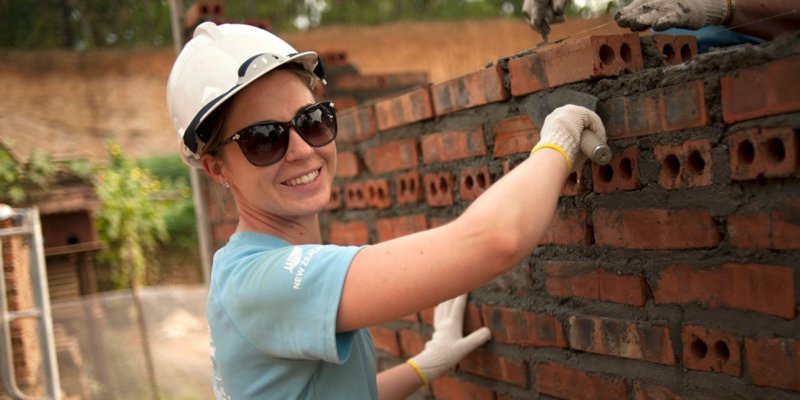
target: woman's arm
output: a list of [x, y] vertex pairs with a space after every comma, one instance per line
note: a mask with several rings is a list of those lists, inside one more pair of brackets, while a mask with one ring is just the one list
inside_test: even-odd
[[504, 272], [529, 255], [536, 246], [552, 219], [557, 201], [567, 175], [566, 161], [561, 154], [550, 149], [544, 149], [537, 152], [489, 188], [457, 219], [440, 227], [387, 241], [363, 249], [356, 256], [346, 278], [337, 318], [337, 330], [346, 331], [396, 319], [432, 306], [441, 301], [472, 290]]
[[382, 400], [395, 399], [405, 399], [422, 386], [422, 382], [419, 376], [408, 363], [402, 363], [377, 374], [378, 399]]
[[583, 129], [590, 129], [605, 142], [605, 129], [598, 115], [583, 107], [568, 105], [555, 110], [545, 119], [535, 153], [493, 185], [472, 203], [461, 216], [443, 226], [380, 243], [364, 248], [354, 258], [345, 280], [337, 318], [337, 331], [347, 331], [397, 319], [474, 289], [508, 270], [530, 254], [537, 245], [552, 219], [559, 196], [573, 162], [579, 154], [579, 143]]

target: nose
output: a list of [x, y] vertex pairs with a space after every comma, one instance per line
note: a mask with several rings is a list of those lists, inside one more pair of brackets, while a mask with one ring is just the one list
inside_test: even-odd
[[295, 161], [304, 159], [314, 154], [314, 148], [310, 145], [302, 138], [294, 127], [291, 127], [289, 135], [289, 142], [287, 151], [285, 157], [285, 161]]

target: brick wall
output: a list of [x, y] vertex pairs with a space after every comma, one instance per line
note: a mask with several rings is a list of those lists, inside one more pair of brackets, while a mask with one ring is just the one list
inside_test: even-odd
[[[397, 95], [365, 102], [340, 113], [339, 168], [330, 205], [321, 218], [325, 241], [340, 244], [374, 243], [446, 223], [460, 214], [478, 195], [525, 158], [540, 134], [521, 108], [529, 94], [563, 85], [599, 97], [598, 112], [605, 123], [614, 157], [609, 166], [585, 165], [568, 179], [551, 226], [540, 248], [517, 267], [471, 294], [466, 323], [470, 331], [482, 325], [492, 328], [493, 340], [460, 363], [457, 369], [420, 391], [416, 397], [492, 399], [562, 398], [571, 399], [638, 399], [797, 398], [800, 394], [800, 321], [797, 316], [800, 227], [800, 34], [762, 45], [730, 49], [697, 56], [693, 37], [592, 36], [511, 56], [477, 72], [434, 85], [420, 86]], [[383, 369], [418, 353], [432, 332], [432, 311], [428, 310], [371, 329]]]
[[[30, 318], [21, 318], [10, 323], [11, 338], [10, 339], [15, 378], [19, 388], [28, 394], [35, 394], [41, 391], [42, 374], [41, 355], [37, 330], [37, 321]], [[3, 276], [5, 280], [9, 311], [16, 311], [29, 310], [35, 306], [32, 293], [32, 286], [30, 274], [30, 248], [27, 239], [22, 236], [12, 236], [2, 239]], [[0, 222], [0, 229], [12, 227], [10, 220]], [[0, 399], [5, 391], [0, 386]]]

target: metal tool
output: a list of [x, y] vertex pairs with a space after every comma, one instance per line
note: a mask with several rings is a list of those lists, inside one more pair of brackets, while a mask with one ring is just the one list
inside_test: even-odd
[[[552, 111], [559, 107], [570, 104], [581, 106], [594, 111], [597, 104], [597, 98], [589, 94], [566, 88], [559, 88], [551, 90], [543, 91], [532, 94], [525, 100], [523, 105], [528, 115], [539, 130], [541, 129], [545, 119]], [[580, 146], [581, 150], [586, 157], [599, 164], [605, 165], [610, 162], [612, 155], [611, 150], [607, 144], [602, 142], [593, 131], [587, 129], [582, 132]]]

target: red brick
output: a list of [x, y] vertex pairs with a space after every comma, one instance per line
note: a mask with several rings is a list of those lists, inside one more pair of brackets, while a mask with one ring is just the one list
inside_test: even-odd
[[398, 338], [397, 332], [391, 329], [378, 326], [374, 326], [368, 328], [373, 340], [375, 349], [389, 354], [396, 357], [400, 357], [402, 354]]
[[466, 382], [450, 376], [441, 376], [432, 383], [434, 396], [438, 400], [495, 400], [495, 395], [491, 390], [473, 383]]
[[444, 172], [442, 173], [426, 173], [423, 178], [427, 202], [430, 207], [440, 207], [449, 206], [454, 203], [454, 176], [448, 172]]
[[573, 245], [587, 245], [592, 243], [592, 237], [591, 230], [587, 223], [587, 213], [585, 209], [565, 209], [562, 207], [557, 210], [550, 225], [543, 235], [540, 245], [550, 244]]
[[493, 153], [494, 157], [500, 157], [513, 154], [530, 152], [540, 138], [540, 133], [529, 117], [525, 115], [521, 115], [504, 119], [497, 122], [494, 126], [494, 149]]
[[639, 151], [638, 146], [630, 146], [618, 152], [615, 152], [610, 162], [606, 165], [600, 165], [596, 163], [591, 163], [594, 191], [600, 193], [609, 193], [617, 191], [626, 191], [638, 189], [641, 185], [639, 175], [638, 161]]
[[378, 129], [382, 131], [386, 130], [431, 118], [434, 116], [430, 90], [428, 87], [424, 87], [415, 89], [405, 93], [376, 101], [375, 108]]
[[660, 164], [659, 184], [668, 189], [679, 189], [683, 187], [692, 187], [707, 186], [712, 183], [712, 172], [713, 166], [712, 162], [711, 145], [708, 140], [690, 140], [677, 145], [661, 145], [654, 148], [654, 156]]
[[337, 111], [341, 111], [347, 109], [357, 106], [360, 102], [358, 99], [352, 96], [339, 95], [337, 96], [332, 96], [331, 100], [334, 104]]
[[407, 357], [413, 356], [419, 353], [424, 349], [424, 345], [427, 340], [424, 336], [417, 331], [406, 329], [402, 329], [399, 333], [400, 344], [403, 354]]
[[795, 176], [800, 175], [800, 143], [797, 132], [789, 126], [780, 128], [755, 128], [730, 134], [729, 143], [731, 176], [732, 180], [747, 180], [762, 177], [766, 178]]
[[568, 318], [570, 348], [577, 350], [669, 365], [677, 364], [670, 337], [669, 327], [642, 323], [633, 323], [625, 320], [584, 316], [572, 316]]
[[510, 60], [508, 64], [512, 95], [517, 96], [584, 80], [621, 74], [625, 72], [636, 72], [644, 68], [639, 37], [635, 34], [622, 34], [620, 35], [599, 35], [586, 37], [550, 48], [545, 51], [534, 53]]
[[585, 163], [579, 166], [576, 166], [576, 170], [572, 171], [568, 176], [561, 192], [561, 196], [575, 196], [579, 194], [589, 193], [588, 181], [585, 177]]
[[420, 84], [424, 84], [428, 82], [427, 74], [423, 72], [409, 72], [407, 73], [369, 74], [339, 74], [331, 77], [330, 82], [331, 86], [337, 90], [379, 90], [391, 88], [400, 88]]
[[721, 96], [723, 119], [728, 124], [761, 117], [796, 111], [800, 111], [800, 82], [796, 78], [797, 72], [800, 68], [800, 58], [792, 58], [772, 62], [754, 67], [740, 70], [722, 77], [720, 81], [721, 85]]
[[320, 58], [326, 67], [334, 67], [347, 66], [349, 63], [348, 56], [346, 51], [336, 50], [326, 50], [322, 51], [317, 51]]
[[413, 168], [417, 167], [419, 154], [417, 144], [415, 139], [402, 139], [375, 146], [367, 149], [364, 156], [364, 160], [368, 170], [372, 174], [380, 174], [397, 170]]
[[428, 229], [427, 222], [424, 215], [411, 215], [405, 216], [391, 218], [379, 219], [376, 222], [377, 240], [380, 242]]
[[368, 244], [369, 238], [369, 229], [366, 222], [358, 221], [352, 222], [334, 222], [329, 225], [329, 240], [331, 244], [346, 245], [361, 245]]
[[455, 78], [441, 83], [435, 84], [431, 87], [431, 92], [435, 114], [439, 116], [461, 110], [496, 102], [507, 100], [511, 97], [503, 85], [503, 72], [499, 64], [491, 67]]
[[341, 187], [337, 185], [333, 185], [331, 189], [331, 196], [329, 200], [324, 209], [327, 211], [335, 210], [341, 208], [343, 204], [343, 197], [341, 193]]
[[419, 202], [422, 198], [423, 189], [420, 183], [420, 176], [418, 172], [414, 171], [396, 175], [395, 180], [395, 190], [397, 198], [397, 203], [401, 205]]
[[343, 143], [348, 144], [357, 143], [368, 139], [374, 136], [377, 131], [374, 109], [371, 104], [362, 105], [337, 112], [337, 120], [338, 128], [337, 141]]
[[769, 386], [796, 391], [800, 391], [800, 341], [792, 338], [746, 338], [745, 343], [745, 354], [748, 373], [754, 384], [762, 386]]
[[700, 80], [659, 88], [632, 96], [612, 98], [598, 103], [597, 113], [603, 120], [607, 135], [609, 140], [649, 135], [677, 130], [707, 126], [710, 120], [706, 106], [704, 92], [704, 83]]
[[636, 306], [644, 306], [646, 302], [646, 283], [644, 278], [641, 274], [631, 275], [622, 275], [602, 269], [591, 263], [549, 262], [544, 262], [544, 270], [546, 274], [545, 287], [549, 294], [557, 297], [568, 298], [573, 296]]
[[666, 65], [675, 65], [687, 62], [694, 58], [697, 54], [697, 37], [692, 35], [680, 35], [656, 34], [650, 36], [656, 48], [662, 56]]
[[739, 248], [799, 249], [800, 249], [800, 221], [795, 217], [800, 211], [800, 201], [785, 201], [771, 209], [762, 212], [737, 214], [729, 216], [727, 221], [729, 234], [733, 245]]
[[673, 265], [661, 271], [653, 291], [655, 302], [661, 304], [682, 304], [696, 302], [708, 307], [723, 307], [755, 311], [788, 319], [795, 318], [795, 299], [794, 274], [791, 267], [748, 264], [737, 264], [727, 263], [714, 268], [704, 268], [687, 265]]
[[554, 316], [505, 307], [484, 305], [482, 309], [482, 319], [492, 332], [492, 338], [493, 342], [534, 347], [555, 347], [566, 348], [567, 346], [561, 322]]
[[365, 182], [365, 187], [366, 201], [369, 207], [380, 209], [385, 209], [390, 208], [392, 204], [390, 196], [388, 180], [384, 179], [374, 179]]
[[420, 312], [420, 320], [424, 323], [429, 325], [433, 325], [434, 308], [430, 307]]
[[517, 360], [507, 357], [496, 355], [484, 350], [478, 349], [465, 356], [458, 364], [459, 368], [465, 372], [486, 377], [492, 379], [509, 383], [525, 388], [528, 383], [528, 369], [526, 363], [521, 360]]
[[358, 157], [355, 152], [339, 152], [337, 156], [337, 164], [336, 177], [340, 178], [355, 177], [359, 175], [360, 171], [360, 167]]
[[365, 184], [362, 182], [350, 182], [345, 184], [344, 188], [345, 194], [345, 204], [348, 209], [364, 209], [368, 207]]
[[212, 21], [218, 24], [223, 23], [225, 4], [221, 1], [200, 0], [196, 2], [189, 7], [184, 15], [184, 30], [189, 31], [193, 30], [198, 24], [207, 21]]
[[445, 132], [426, 135], [422, 137], [421, 142], [423, 160], [425, 164], [429, 164], [437, 162], [451, 161], [471, 157], [482, 156], [486, 154], [486, 146], [483, 129], [481, 126], [471, 130], [456, 130]]
[[683, 364], [686, 368], [703, 371], [720, 372], [735, 376], [741, 376], [741, 357], [739, 341], [733, 334], [701, 326], [685, 325], [682, 331], [683, 355]]
[[463, 332], [472, 332], [484, 326], [485, 326], [482, 321], [480, 310], [478, 306], [472, 303], [468, 303], [467, 305], [463, 323]]
[[592, 218], [595, 238], [595, 242], [603, 246], [633, 249], [707, 248], [716, 246], [720, 243], [721, 235], [716, 223], [707, 210], [699, 209], [681, 209], [677, 210], [661, 209], [646, 209], [640, 208], [619, 210], [605, 209], [595, 209]]
[[481, 166], [462, 169], [460, 173], [460, 181], [459, 192], [462, 200], [472, 200], [476, 198], [487, 189], [491, 184], [491, 176], [487, 165], [481, 165]]
[[638, 381], [633, 383], [633, 400], [681, 400], [683, 398], [674, 393], [668, 388], [658, 385], [646, 384]]
[[574, 400], [622, 399], [628, 399], [626, 383], [620, 378], [602, 374], [592, 373], [549, 362], [534, 365], [534, 373], [535, 387], [539, 392], [559, 398]]

